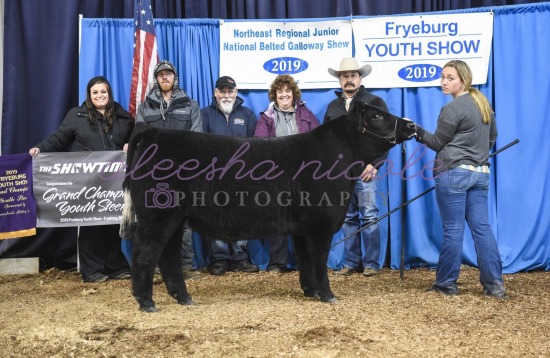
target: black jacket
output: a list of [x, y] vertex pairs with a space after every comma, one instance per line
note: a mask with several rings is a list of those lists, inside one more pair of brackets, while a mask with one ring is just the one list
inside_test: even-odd
[[[115, 102], [115, 119], [110, 132], [106, 134], [103, 129], [107, 125], [101, 118], [96, 125], [91, 125], [86, 110], [85, 103], [81, 106], [72, 108], [65, 117], [59, 128], [47, 138], [36, 146], [43, 152], [56, 152], [69, 151], [73, 152], [84, 151], [94, 151], [121, 150], [124, 145], [129, 140], [134, 124], [133, 120], [127, 111], [122, 108], [119, 104]], [[98, 129], [98, 124], [102, 129]]]
[[146, 97], [145, 101], [140, 104], [136, 116], [136, 122], [144, 122], [155, 127], [160, 128], [183, 130], [197, 132], [203, 132], [203, 125], [199, 105], [196, 101], [188, 97], [185, 91], [179, 88], [173, 95], [170, 105], [166, 108], [166, 104], [157, 88], [153, 88]]
[[[356, 101], [360, 101], [370, 105], [375, 106], [381, 109], [386, 112], [389, 112], [385, 101], [381, 98], [373, 94], [368, 92], [363, 86], [361, 86], [351, 102], [349, 109], [352, 109]], [[330, 102], [326, 111], [323, 122], [324, 123], [342, 116], [347, 114], [345, 107], [345, 100], [343, 97], [343, 91], [335, 91], [337, 98]]]
[[215, 98], [213, 98], [211, 105], [201, 109], [201, 115], [204, 131], [206, 133], [211, 133], [223, 135], [243, 137], [253, 137], [256, 128], [257, 118], [251, 110], [243, 104], [245, 102], [237, 95], [233, 109], [227, 119], [226, 116], [220, 109]]

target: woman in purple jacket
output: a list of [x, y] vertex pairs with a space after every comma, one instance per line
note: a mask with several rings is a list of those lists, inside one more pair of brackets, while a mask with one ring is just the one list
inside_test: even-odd
[[[301, 100], [301, 91], [292, 76], [286, 74], [277, 76], [271, 85], [268, 91], [268, 96], [270, 103], [267, 109], [261, 113], [256, 128], [254, 137], [279, 137], [308, 132], [320, 125], [319, 121]], [[284, 235], [268, 239], [270, 255], [270, 260], [266, 271], [277, 272], [284, 272], [289, 269], [288, 262], [288, 236]]]
[[268, 97], [271, 102], [266, 110], [260, 114], [259, 120], [257, 124], [254, 136], [259, 137], [277, 137], [307, 132], [321, 125], [318, 120], [312, 112], [306, 107], [305, 102], [301, 102], [301, 92], [291, 75], [278, 75], [272, 83], [268, 92]]

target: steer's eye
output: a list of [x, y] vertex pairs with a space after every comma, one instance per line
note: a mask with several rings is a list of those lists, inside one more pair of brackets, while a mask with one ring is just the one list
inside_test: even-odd
[[384, 117], [382, 115], [378, 114], [374, 116], [374, 120], [383, 120]]

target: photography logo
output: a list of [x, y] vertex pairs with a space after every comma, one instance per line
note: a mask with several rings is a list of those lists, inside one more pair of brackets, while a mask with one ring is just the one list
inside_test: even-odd
[[178, 192], [170, 189], [168, 183], [157, 183], [156, 188], [151, 188], [145, 192], [145, 207], [150, 208], [158, 208], [162, 209], [171, 208], [175, 207], [179, 205], [179, 201]]

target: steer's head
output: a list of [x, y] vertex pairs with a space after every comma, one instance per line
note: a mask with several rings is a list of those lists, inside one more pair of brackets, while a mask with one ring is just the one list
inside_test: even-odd
[[392, 144], [400, 143], [412, 138], [416, 133], [416, 129], [414, 123], [410, 121], [393, 115], [382, 110], [377, 107], [366, 104], [362, 102], [356, 102], [353, 108], [353, 116], [358, 119], [358, 128], [360, 132], [381, 139], [385, 140]]

